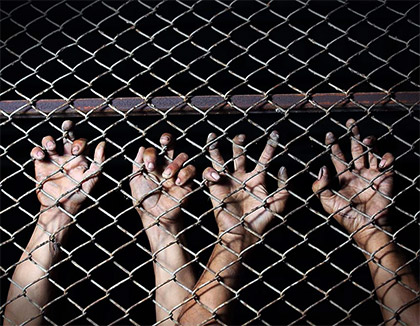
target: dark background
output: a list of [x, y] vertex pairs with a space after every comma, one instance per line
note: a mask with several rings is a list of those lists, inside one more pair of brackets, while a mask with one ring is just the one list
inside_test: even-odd
[[[412, 1], [392, 1], [383, 6], [378, 1], [352, 2], [346, 7], [335, 1], [315, 1], [306, 6], [294, 1], [271, 2], [270, 7], [280, 18], [256, 2], [236, 1], [228, 9], [220, 3], [207, 1], [196, 3], [193, 12], [207, 19], [213, 17], [211, 25], [196, 31], [207, 23], [191, 12], [173, 20], [188, 9], [176, 2], [154, 3], [95, 2], [91, 7], [85, 2], [68, 1], [57, 4], [36, 1], [31, 4], [2, 1], [1, 42], [1, 100], [32, 99], [73, 99], [87, 97], [111, 98], [129, 96], [140, 96], [147, 99], [156, 96], [235, 94], [317, 93], [322, 92], [418, 91], [418, 25], [418, 5]], [[57, 299], [46, 314], [57, 324], [109, 324], [124, 315], [112, 302], [112, 299], [126, 309], [138, 303], [119, 324], [154, 324], [153, 271], [145, 235], [141, 232], [136, 242], [115, 252], [109, 261], [99, 266], [115, 250], [131, 239], [122, 230], [135, 234], [143, 228], [135, 209], [120, 213], [132, 205], [122, 191], [129, 193], [127, 177], [138, 148], [156, 142], [162, 132], [171, 131], [178, 139], [178, 149], [187, 152], [198, 171], [196, 180], [201, 181], [201, 171], [211, 163], [201, 149], [209, 132], [226, 133], [226, 139], [221, 145], [226, 158], [231, 155], [229, 141], [238, 133], [246, 133], [248, 140], [262, 139], [249, 147], [248, 155], [257, 159], [264, 145], [265, 133], [275, 129], [280, 132], [280, 141], [288, 150], [275, 159], [270, 168], [274, 175], [282, 164], [289, 170], [291, 193], [284, 223], [274, 222], [275, 229], [246, 261], [263, 278], [244, 268], [240, 298], [237, 303], [234, 323], [242, 324], [262, 314], [250, 324], [309, 324], [353, 324], [377, 324], [381, 322], [379, 307], [369, 293], [373, 288], [362, 254], [348, 240], [335, 221], [328, 221], [316, 198], [312, 196], [311, 185], [323, 164], [333, 167], [322, 143], [327, 130], [343, 137], [342, 146], [349, 157], [345, 123], [350, 116], [360, 121], [362, 137], [373, 134], [379, 138], [379, 152], [392, 152], [396, 158], [394, 223], [397, 242], [409, 249], [404, 251], [411, 260], [419, 247], [418, 235], [419, 115], [418, 107], [394, 109], [363, 104], [359, 110], [328, 108], [309, 111], [295, 110], [259, 114], [252, 111], [246, 115], [232, 109], [232, 115], [209, 115], [127, 116], [78, 118], [78, 135], [93, 140], [91, 147], [103, 139], [107, 139], [107, 160], [101, 180], [93, 195], [99, 199], [99, 206], [86, 211], [78, 217], [78, 227], [73, 227], [65, 248], [73, 253], [71, 259], [60, 264], [53, 278], [66, 292], [57, 289]], [[7, 118], [3, 115], [1, 130], [1, 305], [5, 302], [13, 269], [7, 269], [17, 262], [21, 253], [15, 244], [25, 247], [34, 226], [18, 230], [32, 221], [39, 208], [33, 189], [33, 183], [25, 174], [34, 175], [28, 152], [45, 135], [62, 136], [57, 130], [64, 118], [53, 116], [46, 118]], [[212, 205], [202, 191], [197, 191], [186, 208], [201, 220], [186, 217], [188, 248], [196, 252], [216, 239], [202, 228], [217, 232], [212, 214], [200, 215]], [[83, 308], [107, 294], [100, 287], [107, 289], [126, 279], [82, 315], [72, 302]], [[347, 31], [345, 35], [311, 12], [329, 14], [328, 23]], [[199, 255], [200, 262], [206, 264], [211, 249]], [[140, 266], [129, 278], [116, 263], [130, 271]], [[71, 261], [88, 271], [90, 277], [76, 284], [87, 275]], [[245, 21], [237, 16], [250, 17], [250, 23], [239, 27]], [[144, 35], [138, 33], [124, 19], [131, 21]], [[129, 58], [118, 46], [129, 52], [138, 47]], [[269, 189], [274, 190], [274, 180], [268, 177]], [[9, 209], [14, 203], [10, 197], [18, 198], [19, 204]], [[112, 67], [112, 71], [99, 78], [94, 78]], [[279, 296], [272, 288], [283, 291], [284, 299]], [[392, 10], [407, 14], [404, 20]], [[269, 246], [284, 254], [283, 260]], [[255, 29], [269, 33], [267, 39]], [[96, 235], [91, 239], [81, 229]], [[5, 231], [14, 233], [12, 242]], [[328, 254], [329, 261], [315, 247]], [[327, 299], [321, 292], [330, 290]], [[183, 37], [175, 28], [191, 37]], [[220, 32], [231, 35], [227, 40]], [[174, 22], [170, 28], [165, 19]], [[197, 274], [203, 270], [197, 265]]]

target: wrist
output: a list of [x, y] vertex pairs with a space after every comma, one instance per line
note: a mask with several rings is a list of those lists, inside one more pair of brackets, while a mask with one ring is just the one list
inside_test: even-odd
[[221, 239], [221, 243], [222, 245], [231, 249], [237, 253], [239, 253], [246, 249], [259, 240], [258, 239], [258, 238], [247, 231], [245, 229], [243, 233], [236, 233], [226, 232], [228, 233], [219, 232], [219, 238]]
[[357, 232], [352, 236], [358, 246], [363, 249], [369, 252], [373, 252], [390, 242], [392, 240], [390, 236], [383, 231], [389, 232], [393, 232], [390, 227], [382, 227], [382, 230], [375, 227], [370, 227], [361, 230]]
[[[71, 222], [71, 218], [65, 213], [64, 213], [57, 208], [53, 207], [41, 213], [38, 219], [38, 225], [40, 225], [42, 229], [52, 234], [58, 231], [65, 226]], [[61, 231], [65, 232], [69, 228], [65, 228]], [[41, 206], [41, 211], [43, 208]]]
[[171, 220], [167, 221], [165, 220], [165, 216], [161, 216], [158, 220], [152, 217], [138, 209], [137, 209], [142, 221], [143, 226], [153, 252], [158, 250], [170, 243], [176, 241], [179, 232], [183, 231], [183, 226], [181, 222], [172, 222]]

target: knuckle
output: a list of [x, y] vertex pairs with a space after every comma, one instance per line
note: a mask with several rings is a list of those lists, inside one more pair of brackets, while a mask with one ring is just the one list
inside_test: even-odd
[[182, 180], [186, 179], [186, 178], [188, 174], [188, 172], [184, 169], [182, 170], [178, 173], [178, 177]]
[[195, 174], [196, 172], [196, 167], [193, 165], [188, 165], [187, 167], [189, 171], [191, 174]]
[[184, 153], [180, 153], [182, 154], [179, 154], [179, 159], [183, 161], [189, 160], [187, 159], [189, 158], [188, 154]]

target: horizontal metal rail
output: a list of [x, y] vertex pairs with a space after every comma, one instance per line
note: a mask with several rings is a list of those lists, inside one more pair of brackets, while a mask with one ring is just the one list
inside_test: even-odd
[[44, 117], [51, 114], [72, 117], [84, 114], [106, 116], [118, 116], [126, 114], [135, 115], [145, 115], [162, 114], [166, 112], [181, 114], [202, 114], [206, 112], [210, 114], [242, 114], [244, 110], [249, 110], [253, 113], [273, 112], [280, 112], [284, 110], [294, 109], [290, 112], [318, 112], [322, 109], [326, 110], [331, 108], [335, 110], [350, 111], [366, 110], [370, 109], [392, 111], [412, 109], [418, 110], [420, 102], [420, 92], [402, 92], [390, 95], [379, 92], [372, 93], [357, 93], [349, 95], [337, 93], [320, 93], [306, 96], [297, 94], [281, 94], [269, 96], [255, 95], [236, 95], [230, 96], [226, 99], [220, 96], [196, 96], [186, 99], [177, 96], [159, 97], [154, 97], [147, 100], [138, 97], [116, 98], [109, 101], [98, 98], [78, 99], [71, 101], [54, 99], [30, 101], [20, 100], [0, 101], [1, 120], [10, 117]]

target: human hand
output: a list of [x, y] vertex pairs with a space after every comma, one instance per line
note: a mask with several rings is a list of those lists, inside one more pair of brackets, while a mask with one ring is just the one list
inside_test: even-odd
[[83, 202], [86, 198], [86, 194], [90, 193], [97, 182], [101, 167], [105, 159], [104, 150], [105, 146], [105, 142], [99, 143], [95, 149], [94, 160], [89, 166], [87, 159], [82, 153], [85, 151], [87, 143], [86, 139], [79, 139], [75, 140], [72, 121], [67, 120], [62, 123], [62, 129], [67, 132], [67, 137], [64, 138], [63, 155], [58, 155], [56, 143], [52, 136], [47, 136], [42, 139], [42, 148], [36, 147], [32, 149], [31, 154], [35, 164], [35, 178], [40, 186], [37, 192], [38, 199], [41, 204], [41, 209], [46, 209], [59, 203], [68, 213], [75, 215]]
[[162, 162], [159, 162], [156, 149], [152, 147], [148, 148], [140, 147], [133, 166], [133, 171], [134, 175], [131, 179], [130, 184], [132, 195], [135, 199], [134, 203], [141, 217], [144, 227], [148, 227], [156, 223], [159, 223], [175, 234], [181, 230], [182, 224], [180, 220], [181, 207], [187, 199], [187, 195], [192, 191], [192, 179], [195, 174], [195, 168], [192, 164], [182, 168], [182, 166], [188, 159], [188, 155], [182, 152], [174, 158], [174, 151], [172, 141], [172, 135], [168, 133], [163, 133], [160, 139], [161, 146], [167, 148], [166, 154], [172, 161], [162, 158]]
[[325, 143], [331, 145], [332, 161], [338, 174], [340, 187], [339, 194], [333, 193], [329, 187], [330, 181], [330, 175], [328, 170], [325, 166], [321, 168], [317, 180], [312, 184], [313, 191], [317, 193], [326, 212], [333, 215], [336, 220], [350, 233], [354, 233], [355, 240], [359, 242], [371, 236], [372, 232], [378, 231], [372, 222], [382, 227], [387, 227], [389, 223], [389, 206], [393, 188], [393, 173], [389, 168], [392, 164], [394, 159], [391, 153], [384, 154], [379, 164], [377, 159], [372, 152], [375, 140], [372, 135], [363, 140], [363, 144], [370, 148], [368, 155], [365, 155], [363, 147], [360, 143], [360, 136], [359, 129], [355, 124], [355, 120], [349, 119], [346, 124], [347, 128], [352, 128], [351, 151], [354, 162], [354, 168], [350, 169], [346, 164], [346, 159], [338, 144], [335, 144], [335, 137], [331, 132], [327, 133]]
[[[246, 135], [238, 135], [233, 139], [234, 173], [216, 172], [222, 170], [225, 162], [217, 146], [217, 141], [210, 145], [209, 150], [213, 168], [209, 167], [203, 172], [203, 178], [207, 180], [216, 219], [219, 229], [219, 233], [223, 236], [239, 236], [244, 238], [248, 244], [255, 241], [255, 236], [251, 232], [259, 235], [263, 233], [267, 225], [273, 220], [275, 215], [283, 212], [289, 194], [286, 189], [287, 172], [284, 167], [280, 168], [278, 175], [278, 190], [272, 194], [267, 191], [265, 182], [266, 174], [265, 170], [268, 166], [274, 154], [278, 141], [279, 136], [277, 132], [273, 131], [260, 157], [257, 165], [252, 171], [247, 173], [245, 165], [246, 159], [243, 149]], [[211, 133], [208, 138], [208, 142], [212, 142], [216, 137], [215, 133]]]

